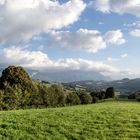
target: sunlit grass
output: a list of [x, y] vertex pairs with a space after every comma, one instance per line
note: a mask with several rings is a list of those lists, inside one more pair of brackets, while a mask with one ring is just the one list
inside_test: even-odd
[[26, 140], [31, 139], [42, 140], [46, 139], [47, 140], [105, 140], [140, 140], [140, 104], [137, 102], [115, 101], [109, 101], [111, 102], [106, 102], [90, 105], [73, 106], [69, 107], [60, 108], [40, 109], [26, 110], [10, 111], [4, 112], [0, 112], [0, 139], [10, 139], [17, 140], [15, 139]]

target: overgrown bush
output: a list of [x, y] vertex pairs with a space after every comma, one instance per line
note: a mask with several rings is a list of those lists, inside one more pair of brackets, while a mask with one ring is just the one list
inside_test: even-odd
[[113, 87], [108, 87], [110, 88], [107, 88], [105, 95], [106, 100], [108, 98], [114, 98], [115, 96], [115, 92]]
[[4, 70], [3, 69], [2, 75], [0, 79], [0, 89], [4, 89], [6, 88], [5, 83], [9, 84], [7, 85], [14, 87], [12, 86], [16, 86], [23, 91], [27, 90], [29, 92], [33, 93], [37, 92], [37, 88], [36, 86], [28, 74], [22, 67], [10, 66], [9, 67]]
[[46, 95], [48, 99], [47, 98], [48, 102], [48, 106], [64, 106], [66, 102], [66, 95], [62, 86], [57, 84], [54, 84], [49, 87], [48, 88], [46, 93], [48, 93]]
[[140, 91], [136, 91], [135, 93], [129, 95], [128, 98], [129, 99], [134, 99], [138, 101], [140, 101]]
[[77, 96], [76, 92], [69, 92], [67, 95], [66, 103], [69, 105], [76, 105], [81, 103], [81, 102], [78, 95]]
[[99, 99], [100, 100], [105, 99], [105, 93], [106, 95], [105, 91], [100, 91], [102, 90], [98, 91], [95, 90], [93, 91], [89, 94], [93, 97], [95, 97]]
[[82, 91], [80, 92], [79, 93], [79, 97], [82, 105], [83, 104], [88, 104], [92, 103], [92, 96], [90, 94], [83, 91]]

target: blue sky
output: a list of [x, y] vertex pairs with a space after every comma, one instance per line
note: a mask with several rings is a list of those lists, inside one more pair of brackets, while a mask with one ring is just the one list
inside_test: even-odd
[[25, 67], [42, 71], [47, 70], [58, 70], [79, 69], [83, 69], [87, 71], [97, 71], [105, 75], [108, 75], [114, 79], [118, 79], [128, 77], [132, 78], [136, 77], [140, 77], [140, 69], [138, 65], [138, 61], [140, 58], [139, 52], [140, 52], [140, 2], [137, 0], [126, 0], [124, 1], [120, 0], [116, 1], [112, 0], [58, 0], [54, 1], [48, 0], [25, 0], [24, 3], [20, 0], [8, 0], [7, 2], [0, 0], [0, 31], [1, 29], [0, 40], [1, 51], [0, 53], [2, 61], [0, 65], [4, 66], [11, 65], [20, 65]]

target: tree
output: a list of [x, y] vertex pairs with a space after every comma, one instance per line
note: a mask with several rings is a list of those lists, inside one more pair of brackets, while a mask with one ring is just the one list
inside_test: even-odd
[[90, 93], [90, 94], [93, 98], [97, 98], [97, 99], [101, 100], [105, 98], [105, 91], [100, 90], [98, 91], [95, 90]]
[[36, 86], [28, 74], [24, 69], [25, 68], [23, 68], [19, 66], [20, 67], [13, 66], [9, 66], [9, 67], [4, 70], [3, 69], [2, 75], [0, 79], [0, 89], [5, 89], [5, 83], [9, 85], [10, 86], [17, 86], [23, 91], [27, 90], [29, 92], [33, 92], [31, 93], [37, 92], [37, 88]]
[[69, 105], [76, 105], [81, 103], [79, 98], [78, 95], [74, 92], [69, 92], [67, 95], [66, 103]]
[[[22, 67], [10, 66], [9, 67], [4, 70], [3, 69], [2, 75], [0, 79], [0, 90], [4, 92], [4, 100], [5, 104], [11, 108], [11, 104], [12, 105], [14, 109], [15, 108], [19, 106], [22, 108], [24, 106], [29, 106], [33, 104], [35, 104], [34, 99], [36, 99], [36, 95], [38, 94], [38, 89], [36, 85], [32, 80], [28, 74]], [[7, 106], [6, 108], [8, 108]]]
[[81, 103], [82, 104], [88, 104], [92, 103], [92, 96], [90, 94], [83, 91], [79, 92], [81, 93], [78, 93]]
[[110, 88], [107, 88], [105, 95], [106, 100], [108, 98], [114, 98], [115, 96], [115, 91], [113, 87], [108, 87]]
[[49, 87], [48, 88], [46, 92], [48, 94], [44, 95], [47, 96], [48, 100], [47, 103], [48, 101], [48, 106], [64, 106], [66, 102], [66, 95], [62, 85], [58, 84], [53, 84]]

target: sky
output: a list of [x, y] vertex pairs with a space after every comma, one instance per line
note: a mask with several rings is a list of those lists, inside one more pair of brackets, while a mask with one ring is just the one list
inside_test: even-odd
[[11, 65], [19, 65], [31, 69], [41, 71], [56, 71], [75, 70], [96, 71], [104, 75], [110, 76], [112, 79], [131, 78], [140, 77], [140, 68], [138, 64], [140, 57], [140, 0], [23, 0], [0, 0], [0, 66], [5, 67]]

